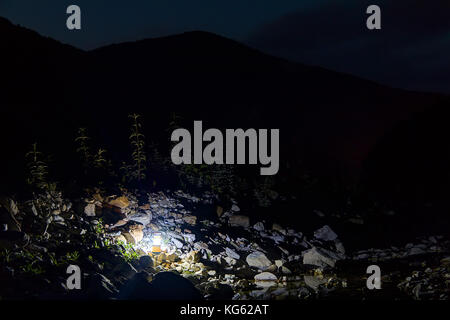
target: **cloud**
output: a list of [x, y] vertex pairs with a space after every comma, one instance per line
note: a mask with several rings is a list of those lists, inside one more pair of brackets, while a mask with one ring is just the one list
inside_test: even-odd
[[[446, 92], [450, 94], [450, 2], [446, 0], [427, 1], [423, 0], [385, 0], [377, 1], [355, 0], [338, 1], [334, 0], [318, 8], [311, 8], [286, 15], [261, 27], [248, 38], [247, 44], [267, 52], [311, 65], [318, 65], [339, 71], [353, 74], [393, 86], [413, 89]], [[382, 29], [371, 31], [366, 28], [366, 9], [371, 3], [381, 6]]]

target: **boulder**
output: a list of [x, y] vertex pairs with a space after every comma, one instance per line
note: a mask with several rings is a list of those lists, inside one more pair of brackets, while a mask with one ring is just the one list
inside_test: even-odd
[[307, 286], [311, 288], [315, 291], [317, 292], [320, 286], [327, 283], [327, 280], [323, 278], [322, 279], [314, 276], [304, 275], [304, 281]]
[[172, 243], [176, 246], [176, 248], [180, 249], [183, 248], [183, 243], [175, 238], [173, 236], [171, 239]]
[[137, 243], [141, 241], [142, 241], [144, 235], [143, 232], [143, 226], [139, 224], [133, 224], [129, 226], [127, 231], [122, 232], [122, 234], [126, 239], [128, 244], [129, 243], [135, 244]]
[[234, 251], [234, 250], [227, 247], [226, 249], [225, 247], [225, 249], [227, 256], [228, 256], [234, 259], [239, 259], [240, 257], [240, 255]]
[[277, 279], [277, 277], [273, 274], [269, 272], [263, 272], [254, 276], [254, 279], [260, 281], [276, 281]]
[[303, 259], [303, 263], [308, 265], [312, 265], [323, 268], [330, 267], [334, 268], [337, 261], [343, 259], [344, 257], [342, 254], [336, 253], [326, 249], [314, 247], [304, 252]]
[[128, 220], [137, 222], [145, 226], [149, 224], [150, 223], [152, 219], [152, 215], [151, 214], [143, 213], [139, 213], [135, 214], [128, 216]]
[[261, 270], [265, 270], [269, 268], [272, 264], [272, 262], [266, 257], [264, 253], [257, 251], [255, 251], [247, 256], [246, 258], [246, 262], [247, 262], [249, 266], [257, 268]]
[[131, 279], [137, 272], [137, 270], [130, 263], [123, 261], [125, 262], [120, 263], [116, 265], [108, 276], [111, 276], [111, 278], [116, 277], [114, 278]]
[[255, 284], [259, 287], [271, 287], [276, 285], [277, 277], [273, 274], [269, 272], [262, 272], [262, 273], [255, 275], [254, 280], [255, 278]]
[[127, 244], [127, 240], [125, 236], [121, 234], [118, 235], [113, 238], [118, 242], [124, 242], [122, 243]]
[[218, 217], [220, 218], [222, 215], [224, 211], [223, 207], [219, 206], [217, 206], [216, 212]]
[[185, 260], [192, 263], [196, 263], [200, 261], [201, 257], [201, 255], [199, 251], [191, 251], [186, 255]]
[[145, 256], [141, 256], [139, 260], [139, 268], [142, 269], [147, 269], [153, 267], [153, 259], [149, 256], [147, 255], [143, 255]]
[[286, 235], [286, 230], [282, 228], [279, 224], [274, 223], [272, 227], [272, 230], [276, 231], [284, 235]]
[[126, 196], [122, 196], [120, 197], [119, 197], [110, 201], [108, 204], [111, 206], [116, 207], [122, 209], [128, 208], [127, 207], [131, 204]]
[[197, 217], [192, 215], [186, 215], [183, 217], [183, 221], [191, 225], [195, 225], [196, 223]]
[[249, 227], [250, 223], [249, 217], [248, 216], [240, 215], [234, 215], [229, 217], [229, 221], [228, 221], [231, 226]]
[[93, 203], [89, 203], [85, 206], [84, 211], [85, 215], [88, 216], [92, 217], [96, 216], [96, 205]]
[[338, 236], [337, 235], [328, 225], [326, 225], [321, 228], [315, 231], [314, 233], [314, 237], [317, 239], [325, 241], [332, 241], [336, 240]]
[[239, 212], [240, 210], [240, 208], [235, 204], [233, 204], [231, 208], [231, 211], [235, 212]]
[[90, 300], [104, 300], [113, 298], [117, 295], [118, 291], [114, 284], [106, 277], [103, 274], [96, 273], [88, 277], [87, 282], [86, 291], [87, 289], [87, 298]]
[[264, 225], [262, 222], [258, 222], [252, 227], [256, 230], [259, 231], [263, 231], [265, 230]]

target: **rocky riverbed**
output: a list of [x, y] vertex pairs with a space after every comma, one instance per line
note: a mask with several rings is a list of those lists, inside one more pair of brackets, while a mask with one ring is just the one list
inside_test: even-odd
[[[312, 232], [304, 233], [289, 226], [260, 220], [243, 212], [235, 200], [225, 207], [219, 206], [215, 194], [190, 195], [182, 191], [133, 194], [124, 190], [120, 195], [107, 195], [92, 191], [88, 197], [74, 200], [65, 199], [61, 193], [53, 192], [36, 196], [32, 200], [19, 203], [10, 198], [2, 197], [0, 242], [1, 256], [1, 284], [0, 295], [2, 299], [230, 299], [239, 300], [262, 299], [389, 299], [448, 300], [450, 276], [450, 243], [444, 236], [434, 235], [408, 241], [402, 246], [383, 248], [370, 248], [349, 253], [331, 225], [326, 224]], [[67, 286], [67, 268], [70, 264], [79, 266], [83, 276], [80, 290], [71, 290]], [[369, 290], [365, 284], [369, 275], [365, 271], [369, 265], [378, 265], [381, 270], [381, 290]], [[152, 254], [153, 236], [157, 233], [162, 237], [161, 254]]]

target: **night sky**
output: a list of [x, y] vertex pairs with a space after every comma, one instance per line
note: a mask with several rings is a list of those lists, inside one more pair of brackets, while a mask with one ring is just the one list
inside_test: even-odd
[[[144, 0], [125, 1], [87, 0], [0, 0], [0, 14], [13, 22], [34, 30], [42, 34], [87, 50], [114, 43], [162, 36], [194, 30], [203, 30], [219, 34], [247, 44], [265, 52], [310, 65], [319, 65], [330, 69], [352, 74], [393, 86], [410, 89], [450, 93], [450, 0], [378, 0], [374, 1], [360, 0], [275, 0], [271, 1], [243, 0], [174, 0], [166, 1]], [[80, 5], [82, 12], [82, 31], [70, 31], [66, 29], [66, 7], [71, 4]], [[380, 5], [382, 12], [382, 30], [370, 31], [366, 29], [366, 7], [371, 4]]]

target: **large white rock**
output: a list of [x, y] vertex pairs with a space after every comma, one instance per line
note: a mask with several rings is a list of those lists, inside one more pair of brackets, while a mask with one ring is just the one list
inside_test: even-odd
[[260, 281], [276, 281], [277, 279], [277, 277], [273, 274], [269, 272], [263, 272], [254, 276], [254, 279]]
[[176, 246], [176, 248], [180, 249], [183, 248], [183, 243], [180, 241], [174, 238], [171, 238], [172, 243]]
[[268, 268], [272, 265], [272, 262], [266, 257], [264, 253], [257, 251], [255, 251], [247, 256], [246, 258], [246, 262], [247, 262], [249, 266], [255, 267], [262, 270], [266, 270]]
[[338, 236], [337, 235], [328, 225], [326, 225], [321, 228], [315, 231], [314, 233], [314, 237], [317, 239], [325, 241], [332, 241], [336, 240]]
[[319, 248], [314, 247], [314, 248], [308, 250], [304, 252], [303, 259], [304, 264], [312, 265], [323, 268], [328, 266], [334, 268], [337, 261], [346, 257], [341, 254], [333, 252], [327, 249]]
[[92, 217], [96, 215], [96, 207], [94, 203], [89, 203], [89, 205], [88, 203], [84, 209], [84, 213], [88, 216]]
[[259, 287], [263, 287], [261, 288], [275, 286], [276, 284], [277, 277], [273, 274], [269, 272], [262, 272], [254, 277], [255, 281], [255, 284]]

